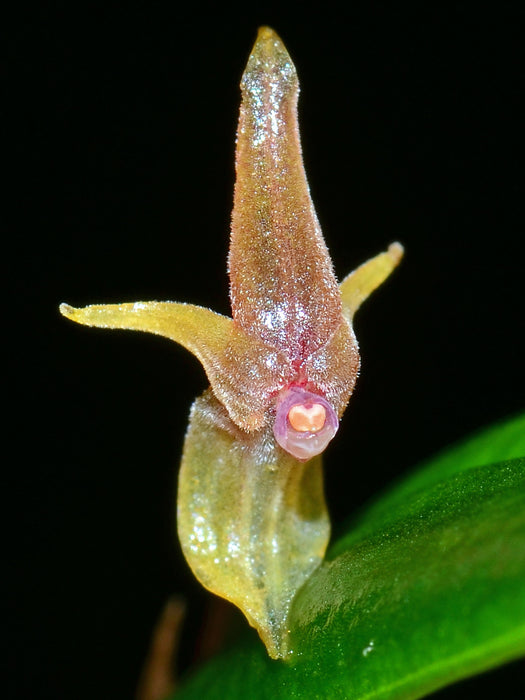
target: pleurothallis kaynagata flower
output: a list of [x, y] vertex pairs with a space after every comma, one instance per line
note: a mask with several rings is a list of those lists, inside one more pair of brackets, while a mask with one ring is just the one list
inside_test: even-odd
[[184, 555], [197, 578], [210, 590], [236, 604], [258, 631], [271, 657], [283, 658], [290, 654], [288, 639], [288, 614], [295, 593], [322, 561], [331, 531], [323, 489], [321, 454], [335, 434], [358, 375], [360, 359], [351, 320], [362, 302], [388, 277], [403, 255], [398, 242], [354, 271], [338, 285], [312, 203], [302, 161], [297, 116], [298, 81], [294, 65], [279, 37], [268, 26], [260, 29], [241, 81], [242, 97], [236, 147], [236, 177], [229, 258], [232, 319], [202, 307], [174, 302], [142, 302], [89, 306], [77, 309], [62, 303], [61, 312], [68, 318], [85, 325], [146, 331], [168, 337], [190, 350], [202, 362], [211, 386], [192, 406], [178, 482], [177, 529]]

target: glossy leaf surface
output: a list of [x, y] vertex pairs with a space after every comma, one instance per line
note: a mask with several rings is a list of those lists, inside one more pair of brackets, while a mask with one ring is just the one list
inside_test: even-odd
[[292, 662], [270, 662], [256, 645], [229, 652], [199, 671], [177, 695], [181, 700], [203, 696], [210, 698], [347, 698], [356, 700], [415, 699], [454, 681], [525, 654], [525, 458], [511, 458], [525, 453], [525, 415], [478, 435], [424, 465], [364, 513], [353, 532], [336, 545], [327, 561], [311, 576], [294, 601], [290, 617]]

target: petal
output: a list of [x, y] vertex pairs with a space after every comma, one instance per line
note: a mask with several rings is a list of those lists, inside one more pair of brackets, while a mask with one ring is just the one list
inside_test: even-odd
[[365, 299], [378, 287], [382, 284], [401, 261], [404, 251], [401, 243], [395, 242], [389, 246], [388, 250], [367, 261], [347, 276], [340, 284], [340, 290], [343, 307], [343, 312], [346, 318], [351, 321], [355, 313]]
[[321, 562], [328, 542], [330, 528], [323, 490], [321, 462], [318, 457], [304, 463], [298, 462], [276, 444], [270, 427], [249, 435], [238, 430], [209, 390], [193, 404], [184, 449], [178, 487], [178, 534], [186, 558], [196, 576], [208, 589], [236, 604], [259, 633], [272, 658], [285, 657], [290, 651], [287, 645], [287, 619], [291, 602], [296, 592]]
[[292, 361], [303, 359], [327, 342], [342, 319], [340, 297], [330, 258], [324, 242], [309, 191], [302, 160], [297, 117], [298, 80], [294, 66], [281, 40], [270, 28], [262, 27], [242, 78], [242, 101], [237, 139], [235, 192], [229, 265], [233, 317], [242, 329], [284, 350]]
[[273, 394], [282, 386], [283, 380], [282, 373], [285, 363], [279, 352], [238, 329], [232, 320], [203, 307], [173, 302], [138, 302], [107, 305], [92, 305], [77, 309], [62, 303], [60, 310], [63, 315], [76, 322], [90, 326], [146, 331], [172, 339], [193, 353], [203, 365], [215, 395], [227, 408], [233, 420], [243, 429], [249, 431], [260, 428], [268, 419], [267, 411]]

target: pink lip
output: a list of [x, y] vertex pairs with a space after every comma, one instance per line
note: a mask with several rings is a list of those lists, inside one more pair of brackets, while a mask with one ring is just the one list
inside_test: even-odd
[[[278, 399], [276, 407], [276, 415], [273, 430], [276, 441], [283, 449], [300, 461], [304, 462], [323, 452], [338, 430], [339, 420], [333, 408], [324, 397], [297, 386], [292, 386], [282, 393]], [[315, 423], [321, 412], [320, 408], [324, 413], [324, 424], [320, 429], [304, 430], [294, 429], [289, 418], [290, 411], [295, 407], [301, 407], [301, 412], [307, 424], [309, 417], [314, 419], [312, 426], [315, 428]]]

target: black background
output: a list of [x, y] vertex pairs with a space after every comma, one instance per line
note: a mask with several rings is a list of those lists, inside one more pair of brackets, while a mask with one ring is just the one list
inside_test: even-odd
[[[208, 597], [191, 578], [174, 537], [174, 486], [189, 405], [207, 384], [198, 362], [178, 346], [154, 336], [80, 328], [58, 316], [57, 305], [165, 299], [193, 302], [228, 314], [226, 267], [239, 80], [259, 24], [270, 24], [280, 33], [296, 64], [301, 82], [300, 118], [306, 169], [321, 223], [339, 277], [398, 239], [406, 246], [406, 259], [392, 278], [361, 310], [355, 325], [363, 357], [362, 374], [340, 432], [326, 456], [327, 494], [337, 531], [347, 515], [420, 460], [475, 429], [522, 410], [525, 387], [523, 339], [523, 120], [518, 108], [522, 96], [524, 11], [521, 3], [454, 3], [426, 7], [372, 2], [346, 6], [344, 16], [328, 4], [233, 11], [199, 4], [181, 9], [157, 3], [108, 4], [100, 11], [74, 4], [71, 9], [29, 8], [8, 27], [7, 172], [6, 211], [14, 210], [4, 242], [4, 265], [10, 297], [4, 320], [9, 421], [4, 463], [8, 504], [16, 515], [7, 531], [12, 590], [4, 634], [8, 645], [9, 697], [131, 699], [153, 625], [166, 598], [174, 591], [186, 597], [195, 626]], [[441, 693], [442, 698], [482, 696], [524, 697], [523, 668], [516, 666]]]

